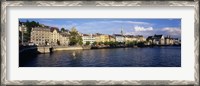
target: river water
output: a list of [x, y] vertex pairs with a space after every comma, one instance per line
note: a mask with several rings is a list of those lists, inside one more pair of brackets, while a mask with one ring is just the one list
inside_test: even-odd
[[29, 59], [25, 61], [20, 61], [19, 64], [20, 67], [181, 67], [181, 47], [169, 46], [166, 47], [140, 48], [125, 48], [105, 49], [98, 49], [84, 50], [80, 50], [60, 51], [54, 51], [53, 53], [49, 54], [44, 54], [32, 55], [28, 57], [24, 57]]

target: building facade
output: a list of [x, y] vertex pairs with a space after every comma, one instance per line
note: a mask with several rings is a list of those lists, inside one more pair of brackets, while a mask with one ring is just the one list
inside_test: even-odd
[[96, 33], [97, 34], [93, 34], [95, 35], [95, 40], [97, 43], [102, 42], [109, 42], [110, 38], [109, 40], [109, 35]]
[[69, 34], [67, 34], [63, 32], [59, 32], [59, 31], [58, 29], [54, 29], [50, 28], [52, 29], [41, 27], [35, 27], [37, 28], [32, 28], [31, 35], [31, 42], [32, 42], [37, 45], [40, 46], [48, 45], [55, 46], [60, 45], [67, 46], [69, 42]]
[[68, 46], [69, 44], [69, 38], [70, 34], [66, 32], [61, 32], [59, 37], [59, 41], [61, 46]]
[[153, 44], [160, 45], [164, 45], [165, 44], [165, 40], [163, 35], [156, 35], [155, 33], [154, 37]]
[[86, 44], [88, 42], [91, 44], [95, 42], [95, 38], [94, 35], [90, 34], [82, 34], [82, 38], [83, 44]]
[[125, 42], [131, 42], [135, 41], [142, 40], [140, 37], [132, 35], [127, 35], [123, 36], [125, 37]]
[[111, 42], [115, 42], [116, 40], [114, 36], [109, 35], [109, 41]]
[[165, 45], [173, 45], [174, 43], [173, 38], [170, 37], [170, 36], [166, 36], [168, 37], [165, 37]]
[[116, 42], [125, 42], [125, 37], [123, 35], [119, 34], [114, 34], [114, 35]]
[[133, 38], [135, 38], [137, 42], [142, 42], [147, 40], [143, 37], [145, 36], [139, 35], [138, 35]]
[[180, 45], [181, 44], [180, 40], [177, 39], [179, 38], [173, 38], [169, 36], [164, 37], [163, 35], [153, 35], [155, 36], [151, 36], [147, 37], [147, 40], [149, 44], [162, 45], [175, 45], [173, 44], [177, 45]]
[[37, 45], [47, 45], [45, 44], [50, 43], [52, 38], [51, 37], [51, 33], [50, 29], [46, 28], [36, 27], [38, 28], [32, 28], [31, 35], [31, 42], [32, 42]]

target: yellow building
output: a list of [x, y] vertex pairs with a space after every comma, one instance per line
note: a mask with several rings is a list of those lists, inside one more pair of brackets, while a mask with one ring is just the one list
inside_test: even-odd
[[125, 35], [125, 42], [129, 42], [136, 41], [134, 39], [136, 38], [132, 35]]
[[52, 45], [57, 45], [57, 41], [58, 42], [60, 37], [59, 30], [56, 28], [51, 28], [51, 33], [52, 31], [51, 35], [52, 33], [51, 37], [52, 35], [51, 44]]
[[139, 35], [137, 35], [136, 38], [138, 42], [142, 42], [147, 40], [143, 37], [145, 36]]
[[101, 42], [109, 42], [109, 35], [104, 35], [104, 34], [100, 36]]
[[115, 42], [116, 41], [115, 37], [110, 35], [109, 36], [109, 41], [112, 42], [110, 41]]
[[98, 42], [109, 42], [109, 35], [103, 34], [99, 34], [98, 32], [95, 36], [95, 41]]

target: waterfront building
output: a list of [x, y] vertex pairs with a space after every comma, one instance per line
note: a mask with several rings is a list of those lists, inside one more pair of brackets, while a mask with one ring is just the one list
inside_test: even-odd
[[[24, 33], [27, 33], [27, 27], [22, 23], [23, 24], [19, 24], [19, 29], [18, 27], [19, 31], [19, 44], [22, 45], [23, 45], [25, 40], [24, 39]], [[27, 40], [26, 39], [26, 41], [27, 41]]]
[[69, 38], [70, 34], [67, 32], [61, 32], [60, 35], [59, 39], [60, 43], [60, 45], [64, 46], [68, 46], [69, 44]]
[[180, 45], [181, 43], [181, 41], [177, 38], [173, 38], [169, 36], [164, 37], [163, 35], [156, 35], [152, 36], [147, 37], [147, 39], [146, 39], [149, 44], [163, 45]]
[[173, 43], [174, 45], [178, 45], [181, 44], [180, 40], [177, 38], [173, 38]]
[[148, 36], [146, 40], [148, 43], [148, 45], [153, 44], [154, 38], [153, 40], [153, 36]]
[[154, 44], [159, 45], [164, 45], [165, 43], [164, 36], [162, 35], [156, 35], [155, 33], [154, 38], [155, 40], [153, 42]]
[[165, 37], [165, 45], [173, 45], [174, 43], [173, 37], [172, 39], [170, 36], [166, 36], [168, 37]]
[[96, 33], [95, 36], [95, 40], [97, 43], [102, 42], [109, 42], [109, 35], [105, 34]]
[[36, 27], [37, 28], [32, 28], [31, 35], [31, 42], [32, 42], [37, 45], [47, 45], [45, 44], [50, 43], [51, 39], [51, 34], [50, 29], [46, 28]]
[[99, 36], [101, 37], [100, 38], [101, 42], [109, 42], [109, 35], [103, 34]]
[[163, 45], [165, 44], [165, 39], [163, 35], [158, 35], [154, 34], [156, 35], [147, 37], [147, 40], [150, 44]]
[[116, 42], [125, 42], [125, 37], [121, 34], [114, 34], [114, 36], [116, 40]]
[[99, 37], [103, 34], [97, 33], [95, 35], [94, 33], [95, 41], [96, 42], [98, 43], [101, 42], [101, 37]]
[[124, 34], [122, 27], [120, 33], [121, 34], [113, 34], [114, 38], [115, 36], [115, 41], [118, 42], [126, 42], [126, 40], [131, 40], [131, 38], [130, 37], [126, 37]]
[[19, 25], [19, 31], [23, 32], [21, 31], [26, 32], [27, 32], [27, 27], [26, 26], [22, 24], [23, 25]]
[[110, 41], [115, 42], [116, 41], [115, 37], [111, 35], [109, 35], [109, 41], [112, 42]]
[[147, 40], [143, 37], [145, 36], [139, 35], [135, 36], [134, 39], [138, 42], [142, 42]]
[[135, 36], [133, 35], [125, 35], [124, 38], [125, 36], [124, 40], [125, 38], [125, 42], [129, 42], [136, 41], [137, 40]]
[[51, 33], [52, 31], [51, 35], [52, 39], [51, 40], [51, 45], [55, 45], [53, 46], [58, 45], [59, 39], [60, 38], [59, 29], [57, 28], [52, 27], [51, 29], [50, 27]]
[[58, 28], [52, 27], [53, 28], [38, 27], [34, 27], [36, 28], [32, 28], [31, 35], [31, 42], [35, 44], [40, 46], [49, 45], [54, 46], [58, 45], [62, 45], [65, 46], [69, 44], [69, 33], [64, 32], [60, 32]]
[[87, 44], [85, 43], [88, 42], [91, 44], [95, 42], [95, 36], [91, 34], [82, 34], [82, 38], [83, 44]]

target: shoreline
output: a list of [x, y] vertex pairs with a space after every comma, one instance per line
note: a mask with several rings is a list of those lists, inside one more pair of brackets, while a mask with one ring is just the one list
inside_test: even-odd
[[142, 46], [124, 46], [110, 47], [93, 47], [90, 49], [109, 49], [122, 48], [150, 48], [148, 47], [152, 48], [157, 47], [162, 47], [171, 46], [176, 47], [180, 47], [182, 45], [146, 45]]
[[109, 49], [124, 48], [148, 48], [161, 47], [165, 47], [169, 46], [170, 48], [170, 46], [175, 47], [181, 47], [181, 45], [146, 45], [142, 46], [116, 46], [112, 47], [108, 46], [98, 46], [100, 47], [96, 46], [53, 46], [55, 47], [45, 46], [33, 48], [30, 48], [26, 50], [19, 50], [20, 52], [20, 54], [28, 51], [33, 50], [32, 53], [33, 53], [37, 52], [38, 54], [53, 53], [55, 51], [62, 51], [77, 50], [85, 50], [100, 49]]

